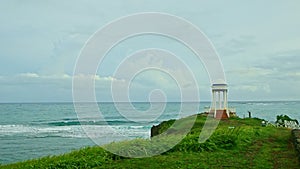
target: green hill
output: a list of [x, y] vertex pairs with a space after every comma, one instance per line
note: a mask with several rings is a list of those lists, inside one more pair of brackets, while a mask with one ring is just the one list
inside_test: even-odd
[[[165, 121], [158, 126], [152, 128], [152, 139], [137, 139], [113, 143], [106, 145], [106, 148], [127, 157], [118, 156], [107, 151], [100, 147], [91, 147], [85, 148], [65, 154], [57, 156], [46, 157], [2, 166], [0, 168], [219, 168], [287, 168], [291, 169], [295, 168], [299, 168], [299, 164], [296, 152], [292, 144], [291, 131], [285, 128], [278, 128], [270, 126], [264, 127], [261, 126], [261, 119], [254, 118], [250, 119], [233, 118], [225, 120], [221, 120], [216, 130], [210, 138], [205, 143], [199, 143], [199, 135], [207, 117], [200, 114], [197, 115], [195, 123], [188, 135], [178, 144], [174, 147], [170, 147], [168, 144], [172, 144], [175, 140], [179, 138], [182, 130], [189, 124], [193, 122], [193, 117], [184, 118], [176, 121], [178, 125], [171, 127], [175, 120]], [[133, 156], [138, 157], [151, 156], [152, 153], [169, 150], [162, 154], [151, 157], [141, 158], [128, 158]]]

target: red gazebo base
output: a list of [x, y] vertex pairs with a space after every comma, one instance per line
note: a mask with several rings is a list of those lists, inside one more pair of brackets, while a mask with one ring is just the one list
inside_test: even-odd
[[[216, 116], [215, 118], [218, 119], [228, 119], [229, 118], [226, 112], [226, 110], [216, 110]], [[211, 113], [213, 116], [215, 112], [215, 110], [211, 110], [210, 114]]]

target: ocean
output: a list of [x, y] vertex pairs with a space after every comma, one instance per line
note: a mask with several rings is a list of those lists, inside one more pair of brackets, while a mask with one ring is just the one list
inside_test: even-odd
[[[97, 132], [97, 137], [105, 144], [114, 141], [118, 141], [123, 139], [122, 135], [126, 135], [128, 139], [141, 138], [149, 138], [152, 125], [156, 125], [163, 121], [171, 119], [178, 119], [181, 105], [181, 103], [152, 103], [155, 104], [165, 104], [164, 111], [159, 113], [150, 111], [156, 118], [149, 121], [146, 117], [141, 121], [136, 122], [131, 120], [128, 120], [120, 114], [113, 103], [97, 103], [101, 111], [105, 120], [101, 121], [90, 119], [84, 119], [78, 120], [73, 103], [2, 103], [0, 106], [0, 164], [6, 164], [45, 156], [52, 155], [56, 155], [64, 153], [87, 146], [92, 146], [96, 145], [84, 132], [81, 125]], [[252, 117], [256, 117], [271, 121], [276, 121], [276, 115], [285, 114], [292, 118], [300, 120], [300, 101], [272, 101], [264, 102], [252, 101], [250, 102], [229, 102], [229, 107], [235, 107], [238, 116], [243, 118], [248, 116], [248, 111], [252, 112]], [[191, 105], [199, 104], [199, 110], [195, 112], [191, 110], [185, 110], [184, 115], [186, 116], [205, 111], [203, 107], [210, 106], [210, 102], [203, 102], [199, 103], [187, 103]], [[151, 103], [133, 103], [133, 106], [140, 111], [146, 111], [151, 107]], [[127, 107], [130, 111], [131, 103], [122, 103], [122, 107]], [[117, 133], [110, 133], [109, 128], [113, 128]]]

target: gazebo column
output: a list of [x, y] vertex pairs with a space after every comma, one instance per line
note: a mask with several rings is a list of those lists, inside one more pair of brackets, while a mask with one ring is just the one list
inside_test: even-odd
[[225, 94], [226, 92], [225, 97], [226, 102], [224, 103], [226, 103], [225, 106], [226, 110], [228, 107], [228, 94], [226, 89]]
[[214, 89], [212, 92], [213, 97], [213, 101], [212, 110], [214, 111], [214, 115], [212, 116], [216, 117], [216, 104], [217, 106], [216, 99], [216, 92]]
[[226, 110], [227, 108], [227, 92], [225, 90], [223, 93], [223, 99], [224, 101], [223, 106]]
[[229, 118], [230, 116], [228, 108], [228, 99], [227, 90], [225, 90], [224, 93], [224, 109], [225, 109], [228, 116]]
[[222, 109], [222, 105], [221, 96], [221, 91], [218, 91], [218, 97], [219, 105], [219, 109]]

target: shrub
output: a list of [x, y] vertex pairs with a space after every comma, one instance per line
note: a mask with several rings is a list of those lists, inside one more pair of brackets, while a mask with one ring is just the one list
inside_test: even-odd
[[297, 123], [299, 126], [299, 124], [298, 120], [294, 119], [291, 119], [289, 116], [285, 115], [277, 115], [276, 120], [277, 118], [276, 123], [277, 123], [281, 125], [283, 125], [283, 124], [285, 120], [288, 121], [293, 121]]

